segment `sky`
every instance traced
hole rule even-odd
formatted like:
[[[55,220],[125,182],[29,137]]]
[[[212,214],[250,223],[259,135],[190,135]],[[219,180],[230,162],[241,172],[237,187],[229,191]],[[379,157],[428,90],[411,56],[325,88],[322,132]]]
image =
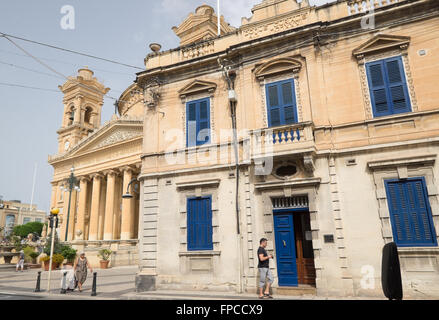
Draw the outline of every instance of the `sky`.
[[[143,59],[150,52],[148,45],[154,42],[162,43],[162,50],[179,47],[179,40],[171,28],[178,25],[201,4],[208,4],[216,8],[216,0],[92,0],[52,0],[48,1],[17,0],[0,2],[0,32],[117,61],[144,69]],[[0,38],[0,196],[5,200],[20,200],[24,203],[31,203],[34,172],[36,176],[33,202],[40,209],[48,211],[50,207],[52,168],[48,163],[48,156],[57,153],[58,144],[56,131],[60,128],[63,110],[62,95],[58,88],[65,80],[27,56],[5,38]],[[116,99],[135,79],[136,69],[93,59],[17,40],[17,44],[55,70],[66,76],[76,75],[78,69],[87,66],[94,71],[96,78],[112,90],[108,94]],[[241,23],[241,17],[251,17],[251,8],[263,0],[221,0],[221,13],[232,26],[239,27]],[[62,29],[61,22],[66,13],[60,10],[67,5],[73,7],[75,16],[73,29]],[[110,119],[114,112],[113,99],[105,98],[102,113],[102,123]],[[310,5],[320,5],[334,0],[310,0]],[[34,89],[8,86],[4,84],[17,85],[40,88]]]

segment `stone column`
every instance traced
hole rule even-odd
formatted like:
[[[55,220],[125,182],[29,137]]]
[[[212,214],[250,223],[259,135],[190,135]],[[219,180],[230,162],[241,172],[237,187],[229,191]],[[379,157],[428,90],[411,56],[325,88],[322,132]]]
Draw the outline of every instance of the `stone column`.
[[[71,195],[70,208],[69,221],[68,236],[67,241],[71,241],[74,237],[75,217],[76,209],[77,191],[73,190],[72,189]],[[60,240],[63,241],[65,240],[65,235],[67,224],[67,219],[69,211],[69,203],[70,191],[66,191],[65,194],[64,199],[63,218],[63,222],[62,231],[60,236]]]
[[[89,240],[98,240],[98,226],[100,205],[100,201],[101,185],[103,176],[99,174],[95,174],[93,177],[92,198],[91,203],[90,219],[89,228]]]
[[[51,205],[50,210],[57,207],[57,203],[58,187],[58,183],[53,182],[52,185],[51,201]]]
[[[69,193],[65,191],[60,190],[60,191],[63,195],[62,213],[60,224],[60,232],[59,237],[60,235],[60,240],[64,241],[65,237],[66,227],[67,217],[68,203],[68,199]],[[48,231],[48,235],[50,232],[51,231]]]
[[[113,234],[113,229],[114,207],[114,202],[116,175],[116,171],[111,170],[107,172],[106,171],[107,179],[106,202],[105,207],[104,230],[104,235],[103,240],[112,240]]]
[[[85,218],[87,202],[87,191],[88,183],[89,179],[86,177],[81,177],[80,180],[80,189],[79,198],[78,211],[75,228],[75,235],[74,239],[77,240],[82,240],[84,239],[85,229]],[[76,233],[80,232],[81,234],[79,235]]]
[[[130,199],[122,199],[122,208],[121,231],[121,240],[128,240],[133,238],[133,218],[134,220],[133,213],[133,206],[134,198]],[[129,183],[132,179],[133,173],[133,169],[129,167],[125,167],[123,170],[123,187],[122,191],[124,195],[127,191],[127,187]],[[132,184],[130,188],[130,192],[133,196],[133,190],[134,186]]]

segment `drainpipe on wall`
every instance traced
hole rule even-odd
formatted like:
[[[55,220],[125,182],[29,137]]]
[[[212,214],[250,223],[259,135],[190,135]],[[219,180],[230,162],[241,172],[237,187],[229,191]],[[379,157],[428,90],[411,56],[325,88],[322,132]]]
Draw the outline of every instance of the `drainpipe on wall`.
[[[237,132],[236,109],[237,102],[236,93],[234,89],[234,82],[236,78],[236,71],[231,69],[230,67],[225,67],[219,60],[218,62],[222,68],[225,79],[227,83],[228,91],[228,97],[231,115],[232,122],[233,138],[233,143],[235,158],[235,165],[236,169],[235,174],[236,183],[235,190],[235,206],[237,229],[237,239],[238,255],[239,265],[238,288],[238,293],[243,293],[243,280],[242,282],[243,274],[242,244],[242,240],[240,224],[239,192],[239,183],[240,179],[239,170],[239,156],[238,143]]]

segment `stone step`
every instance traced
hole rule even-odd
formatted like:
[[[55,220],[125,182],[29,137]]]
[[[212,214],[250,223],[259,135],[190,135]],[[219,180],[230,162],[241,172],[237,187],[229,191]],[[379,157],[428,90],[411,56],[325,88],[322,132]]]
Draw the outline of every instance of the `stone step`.
[[[293,296],[312,295],[316,295],[317,291],[315,287],[307,285],[300,285],[297,287],[283,287],[273,288],[273,293],[278,295]]]
[[[16,266],[16,264],[0,264],[0,272],[3,271],[8,271],[15,270]],[[27,270],[28,268],[26,264],[24,266],[24,270]],[[21,268],[20,269],[21,271]]]

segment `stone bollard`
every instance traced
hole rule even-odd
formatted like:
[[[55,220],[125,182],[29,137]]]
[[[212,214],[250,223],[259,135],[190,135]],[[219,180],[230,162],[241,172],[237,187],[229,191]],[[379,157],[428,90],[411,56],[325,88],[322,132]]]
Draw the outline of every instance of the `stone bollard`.
[[[41,271],[38,271],[37,281],[36,286],[36,290],[35,288],[34,292],[41,292],[40,287],[41,275]]]
[[[66,284],[66,274],[68,273],[64,272],[63,275],[62,283],[62,287],[60,293],[61,294],[66,294],[66,288],[65,290]]]
[[[92,291],[91,296],[95,296],[97,295],[96,292],[96,284],[97,276],[97,272],[94,272],[93,274],[93,278]]]

